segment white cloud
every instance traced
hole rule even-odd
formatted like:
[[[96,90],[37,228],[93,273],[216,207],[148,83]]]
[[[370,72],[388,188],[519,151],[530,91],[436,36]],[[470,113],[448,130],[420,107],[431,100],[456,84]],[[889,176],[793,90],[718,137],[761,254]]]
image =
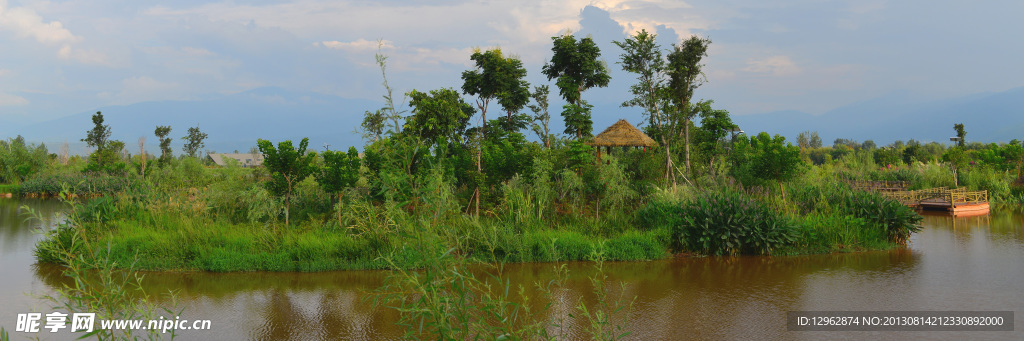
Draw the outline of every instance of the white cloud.
[[[26,98],[12,94],[0,93],[0,106],[14,106],[27,105],[30,103]]]
[[[62,46],[58,52],[58,56],[62,59],[67,60],[74,60],[85,64],[104,65],[111,65],[106,55],[100,52],[93,50],[85,50],[77,48],[73,48],[68,44]]]
[[[0,69],[0,77],[1,77],[5,76],[11,73],[11,70],[9,69]]]
[[[371,51],[375,50],[379,47],[382,49],[394,49],[394,43],[388,40],[375,41],[371,41],[361,38],[351,42],[343,42],[335,40],[331,41],[325,41],[314,43],[315,46],[323,46],[332,49],[336,49],[352,51]]]
[[[800,74],[802,70],[787,56],[775,56],[757,60],[749,60],[747,63],[747,67],[741,70],[755,73],[765,73],[770,74],[773,76],[790,76]]]
[[[45,22],[44,19],[33,10],[23,7],[8,7],[6,0],[0,0],[0,29],[10,30],[23,37],[31,37],[41,43],[53,44],[77,41],[79,38],[75,36],[58,21]]]

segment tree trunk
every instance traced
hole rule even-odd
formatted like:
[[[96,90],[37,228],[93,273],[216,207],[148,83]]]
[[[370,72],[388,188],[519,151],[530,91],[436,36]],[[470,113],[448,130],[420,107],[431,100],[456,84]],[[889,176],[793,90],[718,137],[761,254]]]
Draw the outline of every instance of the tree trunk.
[[[684,127],[683,131],[684,133],[685,155],[685,160],[686,170],[688,174],[691,173],[690,145],[689,119],[685,119],[683,123],[684,123]]]
[[[342,196],[346,195],[340,191],[339,190],[338,197],[338,227],[341,228],[341,196]]]

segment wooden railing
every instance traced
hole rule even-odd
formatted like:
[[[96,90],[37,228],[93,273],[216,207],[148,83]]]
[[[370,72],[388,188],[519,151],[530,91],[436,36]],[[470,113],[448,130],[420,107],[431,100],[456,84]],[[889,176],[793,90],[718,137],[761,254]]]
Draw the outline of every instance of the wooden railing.
[[[987,191],[968,191],[963,187],[952,189],[943,187],[918,190],[906,191],[880,191],[880,193],[888,197],[906,204],[918,204],[925,200],[936,199],[948,202],[953,205],[973,203],[980,203],[988,201],[988,195]]]
[[[908,181],[853,181],[848,181],[848,182],[852,188],[864,190],[885,192],[900,191],[906,190],[909,186]]]

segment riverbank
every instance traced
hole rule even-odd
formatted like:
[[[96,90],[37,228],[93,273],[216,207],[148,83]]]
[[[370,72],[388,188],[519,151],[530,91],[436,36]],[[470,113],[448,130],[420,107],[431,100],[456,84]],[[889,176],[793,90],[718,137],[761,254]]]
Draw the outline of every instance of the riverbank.
[[[109,248],[111,260],[143,270],[197,270],[219,272],[252,271],[299,271],[303,272],[421,267],[423,260],[447,252],[474,262],[516,263],[589,260],[595,253],[610,261],[657,260],[680,252],[698,255],[734,255],[743,254],[792,255],[890,249],[902,245],[921,219],[914,211],[877,194],[855,191],[837,183],[823,186],[788,186],[785,192],[754,194],[727,189],[705,192],[662,190],[655,200],[629,213],[607,213],[600,218],[579,214],[558,214],[544,218],[535,209],[501,210],[480,218],[460,213],[454,203],[434,200],[415,208],[390,202],[381,204],[355,199],[344,204],[340,218],[334,215],[311,215],[293,225],[261,221],[239,222],[208,207],[199,196],[124,195],[72,201],[69,223],[53,230],[40,243],[36,254],[39,261],[60,263],[59,250],[103,252]]]

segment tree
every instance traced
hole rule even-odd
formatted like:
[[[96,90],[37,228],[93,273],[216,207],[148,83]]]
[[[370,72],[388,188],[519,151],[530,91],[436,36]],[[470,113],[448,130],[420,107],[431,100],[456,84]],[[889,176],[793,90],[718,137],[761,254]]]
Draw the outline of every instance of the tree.
[[[812,148],[821,148],[823,143],[817,131],[811,133],[810,137],[809,146]]]
[[[800,157],[800,152],[798,147],[785,142],[785,138],[779,135],[772,137],[763,132],[754,137],[748,138],[744,135],[739,136],[730,155],[731,166],[730,173],[746,186],[763,184],[768,180],[775,180],[780,184],[791,179],[799,174],[803,162]]]
[[[430,90],[429,94],[413,90],[408,95],[413,114],[406,118],[406,123],[403,131],[410,134],[415,134],[429,145],[455,143],[462,143],[461,138],[468,124],[470,118],[474,113],[474,108],[463,100],[457,91],[449,88]]]
[[[690,122],[696,113],[688,106],[695,91],[703,82],[701,78],[703,65],[701,61],[707,54],[708,45],[711,43],[709,39],[693,36],[680,44],[674,44],[674,50],[667,55],[668,65],[669,84],[668,88],[674,107],[675,118],[671,124],[673,132],[679,131],[680,125],[685,149],[685,160],[687,172],[691,171],[690,152],[690,134],[689,130]]]
[[[326,151],[322,153],[323,163],[319,169],[314,175],[317,181],[327,193],[337,194],[338,204],[340,205],[344,190],[348,188],[353,187],[358,180],[361,161],[355,147],[350,147],[347,154],[340,151]],[[341,223],[341,210],[339,206],[337,213],[339,224]]]
[[[86,142],[88,146],[96,148],[96,152],[101,153],[97,160],[97,161],[101,167],[104,161],[101,156],[103,151],[106,149],[108,140],[111,134],[111,130],[109,125],[103,125],[104,119],[101,112],[97,111],[92,117],[92,121],[94,126],[91,130],[87,131],[87,137],[81,141]]]
[[[549,87],[545,85],[533,88],[535,92],[531,93],[531,97],[536,104],[532,104],[528,106],[533,113],[533,120],[532,129],[540,138],[546,148],[551,149],[551,134],[549,129],[550,115],[548,110],[549,106]]]
[[[707,156],[709,169],[713,169],[715,160],[722,154],[723,150],[719,142],[729,134],[736,126],[732,121],[727,110],[717,109],[712,108],[713,100],[697,102],[694,107],[698,117],[701,119],[701,127],[699,128],[698,149],[701,153]]]
[[[171,138],[167,137],[171,131],[170,126],[157,126],[154,133],[158,138],[159,142],[159,146],[161,151],[161,155],[159,161],[160,163],[165,164],[170,161],[172,157],[171,142]]]
[[[198,126],[187,129],[189,134],[181,139],[186,141],[183,147],[183,151],[191,157],[196,158],[197,156],[197,152],[205,146],[204,141],[208,136],[207,134],[200,131]]]
[[[645,30],[641,30],[635,35],[621,42],[616,41],[612,42],[624,50],[619,63],[623,70],[637,74],[637,83],[631,86],[630,90],[634,97],[622,104],[623,108],[633,106],[643,108],[649,126],[653,128],[665,151],[665,179],[675,184],[670,138],[670,134],[666,132],[668,117],[663,109],[665,98],[666,83],[665,64],[660,47],[656,42],[656,34],[650,34]]]
[[[259,139],[257,144],[264,157],[264,167],[272,174],[271,179],[268,183],[268,189],[276,195],[285,197],[285,223],[289,226],[290,199],[294,186],[310,175],[314,169],[312,162],[316,156],[315,152],[307,154],[308,138],[303,138],[298,148],[294,148],[290,140],[279,142],[276,149],[270,141]]]
[[[966,142],[965,140],[966,132],[964,126],[964,124],[960,123],[954,125],[954,128],[956,132],[958,138],[957,143],[958,147],[964,148]]]
[[[944,162],[948,163],[952,170],[954,183],[954,187],[958,187],[958,170],[967,166],[970,160],[967,154],[962,146],[958,146],[956,147],[950,148],[943,154],[942,159]]]
[[[476,106],[480,111],[482,120],[479,132],[481,140],[486,139],[487,123],[487,111],[490,101],[495,100],[506,110],[507,115],[508,127],[512,127],[513,116],[529,102],[529,85],[524,79],[527,72],[518,58],[504,56],[499,48],[486,51],[475,50],[470,59],[475,62],[475,69],[462,72],[463,85],[462,89],[465,94],[477,96]],[[479,141],[477,153],[477,173],[483,173],[481,158],[483,141]],[[477,214],[479,213],[479,187],[474,194],[476,198]]]
[[[568,33],[561,36],[552,37],[553,43],[553,55],[550,61],[544,65],[542,71],[549,80],[557,79],[556,84],[559,88],[560,94],[568,103],[561,114],[566,118],[566,134],[575,134],[577,139],[581,139],[591,134],[590,129],[592,122],[590,118],[590,107],[582,99],[582,92],[593,87],[606,87],[611,79],[605,63],[599,60],[600,50],[591,37],[587,37],[577,41],[575,37]]]

